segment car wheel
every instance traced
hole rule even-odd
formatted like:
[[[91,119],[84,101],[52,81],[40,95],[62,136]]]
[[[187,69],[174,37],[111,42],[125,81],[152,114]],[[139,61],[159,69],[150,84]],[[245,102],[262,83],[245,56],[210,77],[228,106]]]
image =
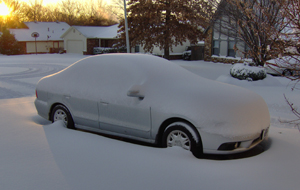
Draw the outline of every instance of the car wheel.
[[[184,60],[190,60],[190,56],[187,54],[185,55],[184,56]]]
[[[285,69],[282,74],[284,76],[292,76],[292,71],[288,69]]]
[[[166,128],[163,135],[163,147],[169,147],[178,146],[186,150],[188,150],[192,152],[195,157],[200,158],[202,155],[202,147],[201,140],[199,136],[195,130],[189,125],[187,123],[181,122],[175,122],[166,127]]]
[[[61,120],[63,121],[65,126],[70,129],[75,129],[74,124],[74,122],[71,115],[69,111],[65,106],[61,105],[56,105],[53,109],[51,116],[51,121],[53,122]]]

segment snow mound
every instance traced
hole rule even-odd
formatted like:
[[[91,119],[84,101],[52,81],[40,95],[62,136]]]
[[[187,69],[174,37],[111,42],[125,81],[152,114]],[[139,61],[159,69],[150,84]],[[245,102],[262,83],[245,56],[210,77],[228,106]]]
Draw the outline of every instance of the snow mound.
[[[239,86],[244,86],[242,87],[249,86],[282,86],[281,82],[275,77],[271,76],[272,75],[267,75],[267,77],[263,80],[259,80],[251,82],[251,83],[245,80],[237,80],[237,79],[232,77],[228,74],[229,75],[223,75],[219,76],[216,80],[217,81],[229,84],[231,84]]]

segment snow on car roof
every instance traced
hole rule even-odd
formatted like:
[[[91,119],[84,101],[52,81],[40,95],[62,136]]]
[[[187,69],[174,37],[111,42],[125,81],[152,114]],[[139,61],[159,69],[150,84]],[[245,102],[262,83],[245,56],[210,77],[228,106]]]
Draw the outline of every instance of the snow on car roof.
[[[278,63],[283,64],[281,63],[285,64],[283,63],[288,64],[299,64],[299,60],[300,56],[286,56],[282,57],[274,59],[268,60],[267,63],[276,64],[280,64]]]

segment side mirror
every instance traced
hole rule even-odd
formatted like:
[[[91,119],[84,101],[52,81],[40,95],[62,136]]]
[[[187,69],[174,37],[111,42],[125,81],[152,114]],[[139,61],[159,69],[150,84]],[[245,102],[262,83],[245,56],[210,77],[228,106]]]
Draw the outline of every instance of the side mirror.
[[[135,85],[131,87],[127,93],[127,96],[132,97],[136,97],[140,99],[141,100],[143,100],[145,96],[144,95],[142,91],[142,86],[140,85]]]

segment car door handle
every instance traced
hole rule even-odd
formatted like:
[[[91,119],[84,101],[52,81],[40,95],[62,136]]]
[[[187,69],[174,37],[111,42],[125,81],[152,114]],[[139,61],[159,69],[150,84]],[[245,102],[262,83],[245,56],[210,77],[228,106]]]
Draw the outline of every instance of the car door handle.
[[[104,106],[108,106],[109,104],[109,103],[101,101],[99,102]]]
[[[65,100],[66,99],[70,99],[72,97],[69,95],[64,95]]]

